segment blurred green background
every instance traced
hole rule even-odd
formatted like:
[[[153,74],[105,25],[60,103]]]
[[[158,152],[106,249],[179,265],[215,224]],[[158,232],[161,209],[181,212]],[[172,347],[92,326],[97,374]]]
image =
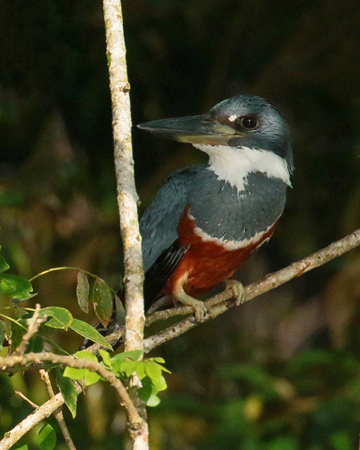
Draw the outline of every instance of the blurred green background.
[[[356,1],[301,0],[293,3],[280,0],[124,0],[123,9],[134,124],[153,119],[202,113],[223,99],[244,93],[262,96],[278,105],[291,124],[296,167],[286,209],[272,241],[245,264],[239,275],[242,282],[249,283],[323,247],[360,227],[360,4]],[[169,386],[159,407],[149,411],[152,450],[230,449],[253,450],[348,450],[357,448],[360,425],[360,250],[350,253],[171,342],[151,354],[163,356],[172,375],[166,376]],[[112,149],[111,114],[101,1],[87,0],[0,0],[0,243],[13,272],[29,278],[39,272],[54,266],[78,266],[96,273],[114,287],[120,283],[122,266]],[[67,421],[78,450],[111,450],[129,448],[125,432],[125,419],[113,391],[105,385],[95,385],[80,398],[78,417],[73,421],[66,412]],[[133,140],[137,184],[143,211],[166,176],[176,168],[205,160],[204,156],[190,146],[159,140],[134,128]],[[18,388],[39,405],[47,399],[46,391],[37,373],[0,378],[0,433],[7,431],[32,411],[30,406],[12,392]],[[75,299],[76,272],[68,271],[42,277],[33,283],[41,306],[55,305],[69,308],[76,317],[92,322],[95,317],[82,314]],[[69,351],[74,352],[82,339],[68,333],[59,333],[53,337]],[[33,431],[22,440],[34,449]],[[66,448],[59,433],[58,450]]]

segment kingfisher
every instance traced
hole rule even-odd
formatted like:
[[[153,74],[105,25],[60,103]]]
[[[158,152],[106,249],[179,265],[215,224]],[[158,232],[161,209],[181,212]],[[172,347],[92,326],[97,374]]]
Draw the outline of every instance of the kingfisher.
[[[290,130],[284,118],[277,108],[264,99],[256,96],[239,95],[216,104],[207,114],[151,121],[137,125],[140,129],[158,136],[185,143],[189,143],[209,156],[207,164],[189,166],[176,171],[169,176],[140,220],[140,226],[145,277],[144,287],[145,311],[151,311],[164,300],[170,299],[193,308],[196,320],[202,321],[207,311],[203,302],[198,297],[224,282],[233,292],[238,305],[244,298],[244,287],[232,278],[244,261],[271,237],[285,206],[287,188],[291,186],[290,177],[294,169]]]

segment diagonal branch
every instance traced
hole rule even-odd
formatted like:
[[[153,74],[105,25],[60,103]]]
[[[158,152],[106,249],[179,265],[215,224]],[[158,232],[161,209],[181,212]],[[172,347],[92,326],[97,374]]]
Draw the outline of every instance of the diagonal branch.
[[[349,235],[331,244],[327,247],[299,261],[293,263],[287,267],[272,274],[267,275],[263,280],[253,283],[245,288],[246,294],[245,301],[248,301],[281,285],[296,277],[298,277],[336,258],[360,245],[360,228]],[[182,321],[163,330],[155,335],[148,338],[144,341],[144,350],[147,354],[156,347],[182,334],[199,325],[192,316]],[[234,307],[235,303],[231,301],[232,295],[231,291],[225,291],[207,300],[205,303],[209,312],[204,318],[204,322],[212,320],[221,314]],[[193,314],[192,307],[181,307],[156,313],[150,316],[147,320],[147,324],[176,315]]]

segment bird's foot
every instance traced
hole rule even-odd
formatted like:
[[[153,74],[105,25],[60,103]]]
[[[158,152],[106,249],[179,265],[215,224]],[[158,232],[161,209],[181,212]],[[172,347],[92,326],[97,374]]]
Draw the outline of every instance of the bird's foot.
[[[235,298],[235,302],[236,306],[243,304],[246,299],[246,296],[245,289],[242,283],[237,280],[230,279],[225,281],[226,286],[225,290],[231,290]]]
[[[185,292],[183,288],[182,288],[176,293],[175,298],[184,305],[186,306],[190,306],[194,309],[195,317],[196,321],[201,322],[203,321],[207,311],[205,304],[203,302],[192,297]]]

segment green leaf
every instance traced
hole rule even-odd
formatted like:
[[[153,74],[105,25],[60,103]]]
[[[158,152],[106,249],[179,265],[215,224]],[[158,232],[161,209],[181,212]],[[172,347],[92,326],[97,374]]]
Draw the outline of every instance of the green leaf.
[[[99,349],[99,352],[102,358],[105,365],[109,367],[111,367],[111,359],[109,353],[101,349]]]
[[[94,327],[83,321],[74,318],[69,328],[70,328],[77,333],[82,336],[94,342],[99,344],[108,349],[112,351],[112,347],[98,331]]]
[[[73,321],[73,317],[71,313],[67,309],[59,307],[52,306],[40,310],[40,317],[46,315],[52,318],[46,322],[46,326],[53,328],[59,329],[63,329],[67,330],[67,328],[71,325]]]
[[[0,320],[0,351],[2,350],[4,341],[5,339],[6,325],[4,321],[2,320]]]
[[[93,289],[92,295],[92,299],[94,306],[95,313],[102,324],[105,328],[107,326],[111,318],[113,310],[113,298],[112,293],[108,285],[100,278],[96,278]]]
[[[85,381],[85,385],[88,386],[96,383],[100,380],[102,379],[100,375],[98,375],[98,373],[88,370],[86,370],[84,379]]]
[[[2,273],[9,269],[10,267],[5,260],[4,257],[0,256],[0,273]]]
[[[156,363],[152,361],[146,361],[147,365],[146,363],[145,370],[147,375],[154,381],[158,381],[162,376],[162,367]]]
[[[63,376],[66,377],[76,380],[81,380],[85,378],[85,373],[87,369],[81,369],[69,367],[67,366],[64,370]]]
[[[14,450],[28,450],[28,446],[26,444],[20,447],[15,447]]]
[[[89,294],[90,290],[88,278],[86,274],[82,271],[79,271],[77,277],[77,281],[76,294],[78,302],[79,305],[82,310],[87,313],[89,312]]]
[[[102,379],[96,372],[91,371],[87,369],[81,369],[66,367],[63,375],[66,377],[71,378],[76,380],[80,380],[84,379],[87,386],[93,384]],[[97,357],[89,351],[84,350],[74,354],[80,359],[85,359],[97,362]]]
[[[92,352],[85,350],[80,351],[76,352],[74,356],[75,356],[79,359],[86,359],[92,361],[98,362],[97,356],[92,353]]]
[[[52,450],[55,448],[56,444],[56,434],[52,426],[48,424],[46,424],[40,431],[38,435],[34,439],[40,450]]]
[[[74,383],[67,377],[63,377],[63,370],[58,368],[57,371],[57,375],[56,382],[63,396],[65,403],[70,411],[74,419],[76,416],[76,410],[78,394],[75,387]]]
[[[35,334],[35,336],[31,338],[28,344],[26,349],[26,353],[34,352],[35,353],[41,353],[43,349],[44,345],[44,342],[41,336],[36,336]]]
[[[116,318],[117,323],[121,326],[125,326],[125,319],[126,315],[124,306],[119,297],[116,294],[115,298]]]
[[[35,296],[37,294],[30,294],[33,292],[33,288],[30,282],[26,278],[15,275],[7,274],[1,274],[0,279],[0,292],[7,296],[18,299],[23,301]]]
[[[143,387],[138,390],[138,394],[141,400],[148,406],[153,407],[157,406],[160,402],[160,398],[157,395],[158,392],[152,383],[151,379],[149,377],[145,377],[142,381],[142,383]]]
[[[135,371],[136,373],[136,369],[139,363],[138,361],[124,361],[121,366],[122,371],[124,372],[126,376],[130,377]]]
[[[17,325],[16,323],[12,322],[11,325],[11,349],[13,352],[17,348],[21,341],[23,336],[26,332],[26,327],[25,329],[22,327]],[[23,321],[20,321],[21,324],[23,324]]]
[[[353,447],[353,443],[351,437],[348,432],[344,431],[338,431],[331,435],[330,440],[332,445],[335,450],[351,450]]]
[[[143,355],[143,350],[135,350],[131,351],[119,353],[112,357],[112,360],[121,361],[121,362],[126,360],[127,359],[131,359],[136,361],[140,359]]]

